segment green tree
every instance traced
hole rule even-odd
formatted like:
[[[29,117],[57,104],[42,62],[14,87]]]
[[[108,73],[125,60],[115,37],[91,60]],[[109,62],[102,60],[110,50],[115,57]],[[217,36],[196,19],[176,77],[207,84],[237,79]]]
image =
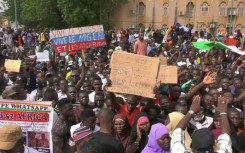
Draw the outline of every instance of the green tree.
[[[111,13],[114,9],[116,5],[126,2],[128,0],[17,0],[18,20],[19,18],[20,23],[28,27],[58,28],[56,29],[71,27],[75,27],[91,25],[102,24],[106,27],[110,26],[109,18]],[[9,20],[14,20],[14,0],[3,0],[7,2],[8,9],[5,13]]]
[[[116,5],[123,3],[124,3],[128,0],[73,0],[72,2],[68,0],[57,0],[58,6],[62,13],[62,16],[65,22],[72,27],[81,26],[93,25],[98,24],[103,24],[106,28],[109,24],[109,17]]]
[[[5,10],[4,14],[7,18],[9,21],[15,21],[15,11],[14,0],[3,0],[4,4],[5,2],[6,4],[7,9]],[[20,12],[21,14],[21,9],[20,5],[22,1],[23,0],[16,0],[17,8],[17,14],[18,22],[21,23]]]
[[[23,2],[21,4],[21,10],[22,8],[21,14],[21,18],[23,22],[24,25],[31,27],[53,28],[62,28],[66,27],[66,24],[64,23],[59,10],[57,7],[57,1],[55,0],[23,0]]]

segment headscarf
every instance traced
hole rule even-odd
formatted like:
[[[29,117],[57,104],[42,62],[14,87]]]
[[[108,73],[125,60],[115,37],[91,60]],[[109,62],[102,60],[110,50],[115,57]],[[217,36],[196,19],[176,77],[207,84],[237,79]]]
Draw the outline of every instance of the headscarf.
[[[129,122],[127,118],[124,114],[118,114],[114,116],[113,122],[115,122],[115,120],[119,119],[125,122],[125,126],[123,131],[120,135],[115,132],[115,131],[113,132],[114,138],[115,138],[121,142],[123,143],[124,148],[128,148],[127,147],[129,144],[130,136],[131,128]]]
[[[139,118],[137,122],[138,125],[140,125],[144,123],[149,122],[149,119],[147,117],[143,116]]]
[[[168,130],[165,125],[161,124],[162,123],[158,123],[153,125],[152,125],[149,137],[148,142],[146,146],[142,152],[143,153],[170,153],[170,149],[165,150],[158,145],[157,140],[163,136],[163,135],[168,134]]]
[[[213,129],[212,132],[215,138],[216,141],[221,134],[221,130],[219,129]]]
[[[173,112],[169,114],[170,123],[166,126],[169,131],[170,137],[173,133],[173,132],[180,121],[184,116],[182,113],[178,112]],[[191,144],[192,140],[188,132],[187,133],[187,129],[183,132],[185,132],[185,145],[188,150],[191,148]]]

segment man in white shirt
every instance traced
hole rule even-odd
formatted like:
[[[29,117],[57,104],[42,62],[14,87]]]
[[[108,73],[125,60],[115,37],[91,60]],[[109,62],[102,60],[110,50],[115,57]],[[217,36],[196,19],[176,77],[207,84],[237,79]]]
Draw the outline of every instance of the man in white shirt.
[[[189,128],[192,128],[193,132],[196,130],[198,130],[204,128],[209,128],[213,123],[213,118],[206,116],[203,114],[203,109],[201,106],[201,111],[194,115],[194,117],[190,120],[189,124]]]
[[[66,92],[67,90],[68,84],[67,80],[63,79],[62,78],[59,82],[59,89],[61,89],[57,91],[58,97],[59,100],[65,98],[67,98]]]
[[[95,79],[94,77],[93,83],[94,84],[92,84],[95,90],[94,92],[93,90],[93,92],[89,94],[89,100],[91,104],[94,104],[94,100],[95,92],[98,91],[102,91],[102,85],[103,85],[102,81],[100,77],[96,77]]]
[[[198,40],[196,41],[199,42],[207,42],[208,41],[205,37],[205,35],[203,31],[200,31]],[[204,50],[199,50],[199,54],[203,53],[201,52],[207,52]]]

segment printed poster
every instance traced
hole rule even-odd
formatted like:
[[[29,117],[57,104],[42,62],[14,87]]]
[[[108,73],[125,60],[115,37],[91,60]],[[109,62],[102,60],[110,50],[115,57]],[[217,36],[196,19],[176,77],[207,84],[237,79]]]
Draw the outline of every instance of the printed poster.
[[[24,144],[28,147],[35,149],[40,152],[43,153],[52,153],[53,151],[52,136],[51,131],[53,123],[53,109],[51,106],[51,102],[30,102],[20,101],[4,100],[0,100],[0,127],[4,126],[5,125],[15,124],[20,125],[22,129],[23,135]]]

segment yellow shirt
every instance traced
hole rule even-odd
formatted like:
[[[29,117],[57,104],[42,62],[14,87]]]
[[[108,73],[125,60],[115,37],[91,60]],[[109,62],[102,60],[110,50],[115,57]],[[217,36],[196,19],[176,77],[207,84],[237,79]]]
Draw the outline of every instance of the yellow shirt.
[[[41,37],[41,42],[46,41],[44,33],[41,33],[40,39]]]
[[[73,71],[71,71],[67,73],[66,76],[66,80],[68,80],[72,72]]]

